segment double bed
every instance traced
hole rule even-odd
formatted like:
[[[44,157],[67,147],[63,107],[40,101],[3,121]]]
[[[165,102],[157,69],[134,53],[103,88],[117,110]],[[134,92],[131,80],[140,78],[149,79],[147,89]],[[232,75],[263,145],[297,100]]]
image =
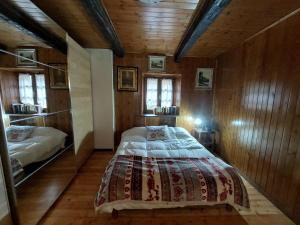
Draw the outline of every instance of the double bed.
[[[33,163],[44,161],[52,156],[65,146],[65,139],[67,136],[67,134],[63,132],[52,127],[46,127],[24,126],[12,126],[7,129],[6,133],[7,135],[7,141],[8,151],[11,161],[13,175],[16,176],[23,172],[24,168]]]
[[[237,209],[250,207],[247,192],[242,180],[234,168],[212,154],[184,129],[179,127],[172,127],[163,126],[159,127],[138,127],[125,131],[122,135],[121,142],[114,156],[107,167],[102,179],[100,187],[95,200],[95,210],[99,213],[109,213],[127,209],[141,209],[172,208],[194,206],[199,206],[230,205]],[[163,134],[162,136],[156,135]]]

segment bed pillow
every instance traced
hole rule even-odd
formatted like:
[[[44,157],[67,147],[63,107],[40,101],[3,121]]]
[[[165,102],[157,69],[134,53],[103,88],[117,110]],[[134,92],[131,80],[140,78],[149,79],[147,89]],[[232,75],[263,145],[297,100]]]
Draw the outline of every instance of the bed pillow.
[[[30,137],[34,130],[34,127],[32,126],[12,126],[6,129],[7,140],[10,142],[19,142],[23,141],[28,138]]]
[[[160,140],[164,140],[169,139],[168,128],[167,126],[147,126],[147,140],[151,141]]]

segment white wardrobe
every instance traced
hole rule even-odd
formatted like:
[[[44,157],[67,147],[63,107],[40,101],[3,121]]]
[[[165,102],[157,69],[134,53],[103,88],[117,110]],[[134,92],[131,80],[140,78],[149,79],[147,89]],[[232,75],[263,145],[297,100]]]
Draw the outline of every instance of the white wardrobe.
[[[114,119],[114,100],[113,77],[113,54],[111,50],[105,49],[87,49],[91,56],[92,85],[93,107],[94,134],[95,149],[114,149],[114,132],[115,128]]]

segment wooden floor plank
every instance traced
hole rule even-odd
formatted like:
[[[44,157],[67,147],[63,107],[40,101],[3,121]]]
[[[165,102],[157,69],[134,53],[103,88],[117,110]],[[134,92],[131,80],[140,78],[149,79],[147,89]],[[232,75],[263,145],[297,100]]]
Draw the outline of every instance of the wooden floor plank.
[[[195,224],[210,225],[290,225],[294,224],[253,187],[245,181],[246,186],[249,193],[251,206],[251,210],[247,211],[240,211],[232,210],[230,212],[223,208],[207,208],[203,209],[193,208],[174,209],[152,210],[147,211],[143,210],[121,211],[117,219],[113,219],[110,214],[102,214],[96,215],[94,211],[93,202],[97,191],[99,187],[102,175],[108,162],[112,158],[112,153],[108,152],[102,152],[96,151],[82,168],[69,187],[52,208],[42,220],[39,225],[105,225],[109,224],[114,225],[120,225],[124,224],[129,225],[145,225],[149,224],[156,225],[193,225]]]

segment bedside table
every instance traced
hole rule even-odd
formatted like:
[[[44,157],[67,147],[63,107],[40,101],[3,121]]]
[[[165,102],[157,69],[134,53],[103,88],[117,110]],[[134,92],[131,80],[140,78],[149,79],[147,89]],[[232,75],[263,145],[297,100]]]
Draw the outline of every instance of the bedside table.
[[[195,128],[194,130],[193,128],[192,134],[199,143],[201,144],[210,151],[213,152],[216,150],[216,143],[215,138],[216,132],[213,130],[204,130]]]

